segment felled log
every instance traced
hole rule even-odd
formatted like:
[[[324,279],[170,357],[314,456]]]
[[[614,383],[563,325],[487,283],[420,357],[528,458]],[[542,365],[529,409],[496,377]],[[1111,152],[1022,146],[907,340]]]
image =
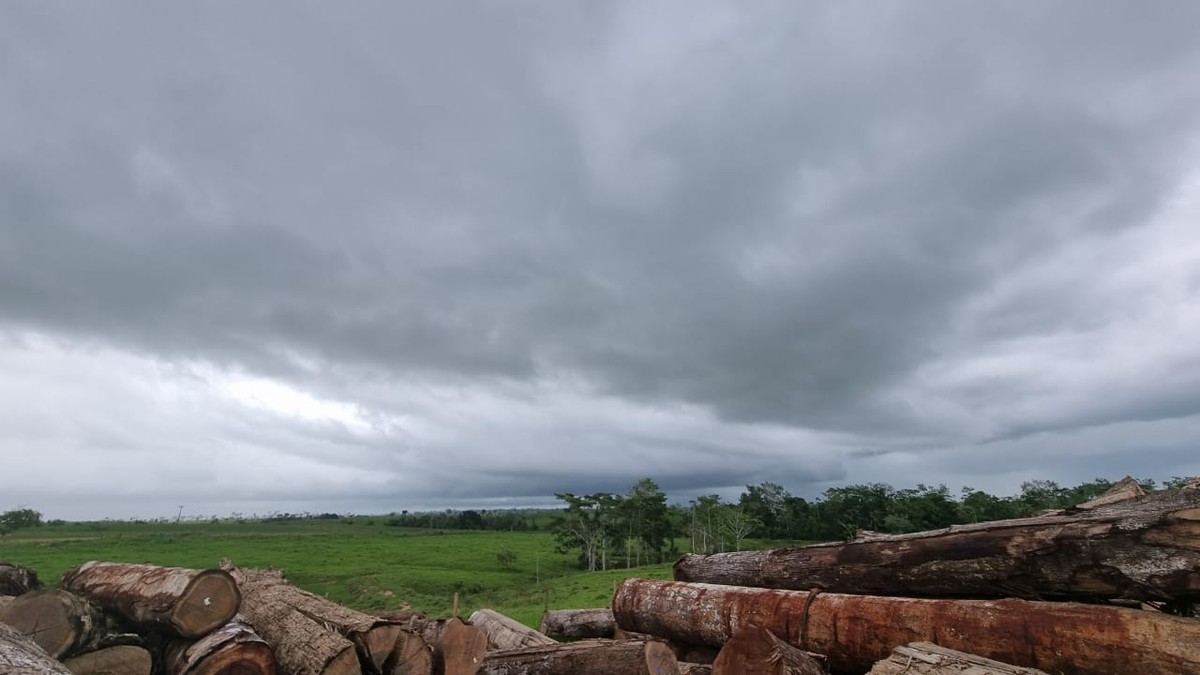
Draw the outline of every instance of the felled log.
[[[278,633],[280,619],[294,615],[304,618],[348,640],[353,644],[364,671],[370,673],[379,672],[394,649],[402,631],[400,626],[348,608],[302,589],[285,580],[281,571],[244,568],[239,568],[229,564],[224,567],[236,581],[244,596],[242,613],[246,621],[276,649],[278,662],[286,672],[291,666],[285,666],[280,644],[286,639]],[[340,643],[331,639],[326,646],[325,657],[333,658],[340,654]],[[291,643],[291,649],[304,650],[304,642]]]
[[[1200,490],[1166,490],[1063,514],[965,525],[906,535],[873,535],[849,542],[780,549],[683,556],[674,566],[675,580],[744,586],[801,590],[817,588],[832,592],[919,597],[1062,599],[1092,600],[1114,598],[1167,601],[1200,600]]]
[[[63,665],[52,657],[27,635],[0,621],[0,673],[7,675],[71,675],[70,671]]]
[[[487,648],[487,636],[477,627],[465,624],[458,617],[438,622],[435,653],[435,670],[446,675],[476,675],[483,663]]]
[[[875,664],[868,675],[963,675],[967,673],[971,675],[1048,675],[1044,671],[1031,668],[1019,667],[925,642],[917,642],[896,647],[887,658]]]
[[[392,653],[384,664],[383,675],[432,675],[434,670],[433,653],[423,638],[416,634],[405,631],[401,634]]]
[[[34,569],[8,562],[0,561],[0,596],[17,596],[27,592],[41,589],[42,585]]]
[[[14,596],[0,595],[0,612],[2,612],[4,607],[11,603],[15,598]]]
[[[685,662],[678,662],[680,675],[710,675],[713,671],[713,666],[709,664],[691,663]]]
[[[512,650],[541,645],[558,644],[555,640],[504,615],[490,609],[479,609],[469,617],[468,623],[480,629],[486,637],[488,651]]]
[[[114,632],[112,622],[97,606],[78,596],[63,590],[42,590],[26,593],[17,597],[0,609],[0,623],[4,623],[27,635],[52,657],[59,658],[97,648],[106,637]]]
[[[825,670],[821,663],[802,650],[780,639],[764,628],[752,626],[739,630],[722,648],[712,665],[712,675],[825,675]]]
[[[200,637],[227,623],[237,612],[241,597],[238,587],[226,572],[216,569],[193,569],[137,564],[90,561],[69,570],[63,575],[61,586],[139,625],[156,629],[164,629],[186,638]]]
[[[888,656],[894,646],[923,640],[1012,664],[1067,675],[1105,674],[1165,675],[1200,671],[1200,621],[1157,613],[1100,605],[1031,602],[1023,600],[957,600],[881,597],[749,588],[639,579],[623,581],[614,595],[613,612],[620,626],[682,642],[721,647],[741,626],[758,625],[800,649],[827,655],[831,669],[861,672]]]
[[[615,625],[611,608],[583,609],[548,610],[543,613],[540,624],[540,632],[552,638],[559,639],[608,638],[614,637]]]
[[[163,646],[161,658],[166,675],[274,675],[276,671],[275,655],[269,644],[249,626],[236,617],[230,622],[197,641],[172,640]]]
[[[152,675],[152,655],[146,648],[135,645],[115,645],[84,653],[65,659],[64,664],[73,675]]]
[[[479,675],[676,675],[680,672],[677,661],[667,646],[660,642],[597,640],[583,640],[575,642],[535,646],[517,650],[492,652],[486,655]]]

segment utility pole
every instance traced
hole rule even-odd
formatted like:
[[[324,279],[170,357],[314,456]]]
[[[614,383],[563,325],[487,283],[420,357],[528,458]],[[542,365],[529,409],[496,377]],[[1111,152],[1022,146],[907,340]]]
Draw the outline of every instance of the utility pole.
[[[177,524],[181,521],[182,511],[184,507],[184,505],[179,505],[179,510],[177,515],[176,524]]]

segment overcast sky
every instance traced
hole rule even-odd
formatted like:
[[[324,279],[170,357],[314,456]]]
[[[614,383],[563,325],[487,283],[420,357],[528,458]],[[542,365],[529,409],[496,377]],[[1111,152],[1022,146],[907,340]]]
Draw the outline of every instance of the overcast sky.
[[[1200,475],[1200,2],[793,2],[606,1],[101,3],[31,0],[0,4],[0,510],[24,505],[66,519],[291,511],[381,513],[403,509],[550,503],[554,492],[620,491],[651,475],[677,500],[771,480],[806,498],[847,482],[942,483],[1013,495],[1022,481]]]

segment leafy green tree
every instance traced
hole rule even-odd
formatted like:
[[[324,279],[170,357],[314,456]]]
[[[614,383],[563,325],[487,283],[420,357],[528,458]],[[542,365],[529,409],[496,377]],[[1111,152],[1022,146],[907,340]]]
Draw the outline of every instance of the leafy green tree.
[[[780,536],[784,529],[786,503],[790,496],[786,489],[782,485],[772,482],[764,482],[757,485],[748,485],[746,491],[739,497],[739,506],[745,511],[747,515],[757,520],[764,534],[768,536]]]
[[[750,535],[763,528],[763,524],[758,517],[748,512],[744,507],[728,505],[721,509],[720,520],[721,531],[725,540],[730,543],[735,551],[740,551],[742,543]]]
[[[719,517],[722,506],[721,496],[715,494],[698,497],[689,503],[689,527],[688,532],[691,539],[691,552],[705,554],[716,552],[720,541],[720,521]]]
[[[5,512],[0,515],[0,537],[18,529],[41,526],[43,523],[41,513],[31,508],[20,508]]]
[[[619,509],[622,497],[608,493],[596,493],[579,497],[571,493],[557,493],[556,498],[567,503],[563,514],[556,518],[551,529],[557,541],[559,551],[565,553],[578,549],[581,566],[590,571],[607,568],[607,557],[619,528]]]
[[[647,477],[641,479],[631,487],[620,504],[626,532],[626,565],[629,566],[629,558],[633,556],[635,565],[640,566],[643,562],[643,555],[649,562],[662,563],[671,531],[671,525],[666,495],[652,479]]]

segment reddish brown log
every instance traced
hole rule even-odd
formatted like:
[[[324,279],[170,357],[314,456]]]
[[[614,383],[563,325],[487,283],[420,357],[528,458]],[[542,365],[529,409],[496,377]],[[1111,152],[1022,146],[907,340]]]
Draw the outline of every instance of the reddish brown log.
[[[44,651],[41,647],[26,635],[4,623],[0,623],[0,673],[7,675],[71,675],[70,671]]]
[[[229,623],[195,642],[175,640],[166,645],[162,653],[163,668],[168,675],[275,675],[276,665],[274,652],[265,640],[237,617]]]
[[[17,596],[27,592],[41,589],[42,585],[34,569],[8,562],[0,561],[0,596]]]
[[[452,618],[439,623],[435,654],[435,668],[445,675],[475,675],[482,664],[487,650],[487,637],[479,628],[465,624],[457,618]]]
[[[432,675],[434,668],[433,652],[424,639],[415,633],[403,632],[400,637],[392,654],[386,662],[382,671],[384,675]]]
[[[193,638],[203,636],[228,622],[237,612],[241,597],[235,581],[224,571],[216,569],[193,569],[92,561],[68,570],[60,581],[63,588],[88,599],[106,609],[117,613],[136,624],[151,628],[168,630],[182,637]]]
[[[540,624],[540,632],[552,638],[561,639],[612,638],[615,633],[615,622],[610,608],[581,609],[548,610],[543,613]]]
[[[493,652],[486,656],[482,667],[479,671],[480,675],[676,675],[680,672],[677,661],[665,644],[658,642],[595,640],[584,640],[575,642],[536,646],[517,650]]]
[[[114,632],[110,621],[97,606],[69,592],[60,590],[44,590],[26,593],[14,599],[0,610],[0,622],[7,624],[31,638],[52,657],[58,658],[98,648],[105,637]]]
[[[855,541],[784,549],[683,556],[675,565],[675,580],[770,588],[801,590],[819,588],[832,592],[920,597],[1063,599],[1097,599],[1118,598],[1183,602],[1200,600],[1200,490],[1167,490],[1056,515],[957,526],[935,531],[901,535],[872,535]]]
[[[1200,671],[1200,621],[1151,612],[1098,605],[1033,602],[1013,599],[993,601],[896,598],[749,588],[651,580],[629,579],[620,585],[614,597],[614,613],[619,625],[682,642],[722,646],[741,626],[762,626],[794,646],[826,655],[833,670],[864,671],[889,654],[895,645],[918,641],[931,642],[1003,662],[1069,675],[1107,674],[1168,675]]]
[[[152,657],[149,651],[143,647],[135,645],[116,645],[77,655],[66,659],[63,663],[73,675],[152,675]]]
[[[712,666],[712,675],[826,675],[821,663],[808,654],[778,638],[765,628],[748,627],[740,630],[723,646]]]
[[[558,644],[555,640],[504,615],[490,609],[479,609],[470,616],[468,623],[480,629],[486,637],[488,651],[503,651],[550,644]]]
[[[897,647],[888,658],[875,664],[868,675],[1049,675],[1041,670],[1016,666],[928,643],[919,642]]]

